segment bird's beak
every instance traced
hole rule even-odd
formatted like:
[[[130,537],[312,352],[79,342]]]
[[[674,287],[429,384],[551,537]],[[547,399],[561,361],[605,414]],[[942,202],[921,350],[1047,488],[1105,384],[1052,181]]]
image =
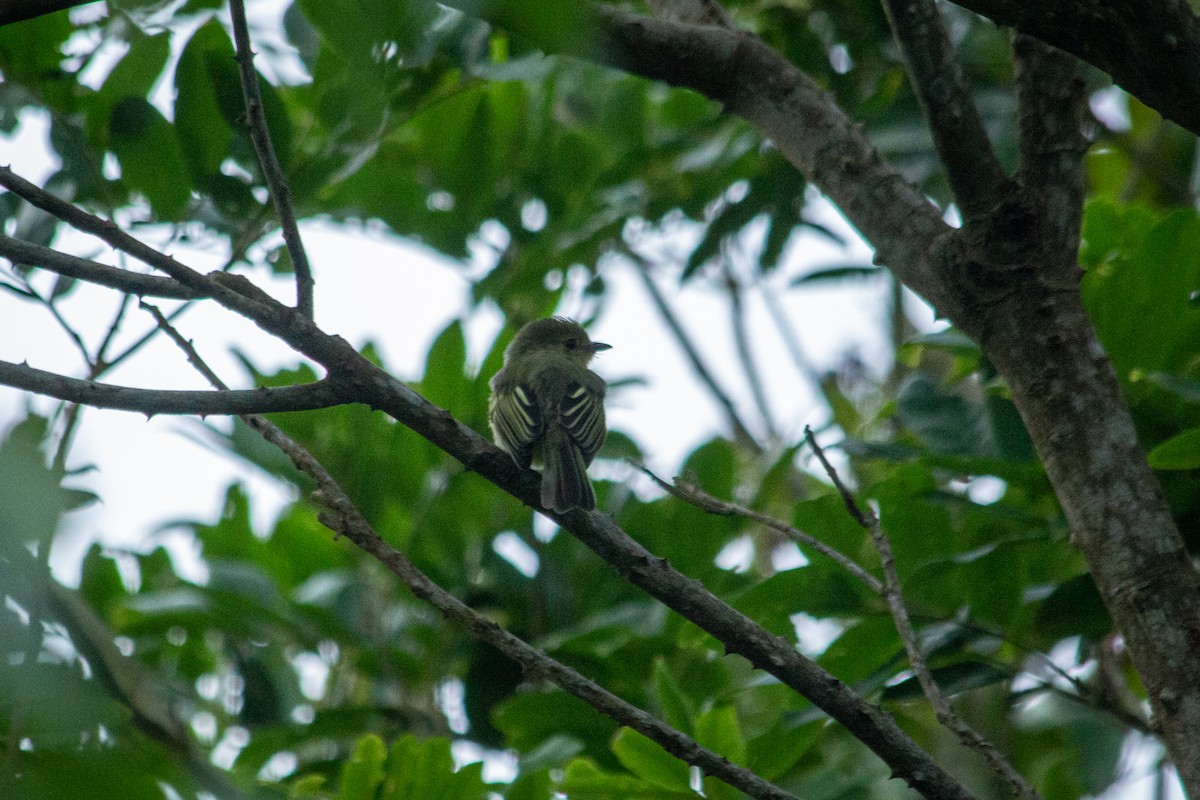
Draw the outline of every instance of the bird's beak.
[[[606,343],[598,342],[591,342],[591,349],[593,353],[597,353],[611,349],[612,346]]]

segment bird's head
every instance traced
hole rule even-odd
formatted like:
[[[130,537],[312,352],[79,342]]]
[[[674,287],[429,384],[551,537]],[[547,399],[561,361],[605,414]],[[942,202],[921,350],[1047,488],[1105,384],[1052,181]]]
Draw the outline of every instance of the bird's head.
[[[506,361],[520,355],[541,351],[560,352],[586,366],[597,352],[610,349],[611,345],[591,341],[585,329],[576,322],[560,317],[550,317],[530,322],[520,329],[506,351]]]

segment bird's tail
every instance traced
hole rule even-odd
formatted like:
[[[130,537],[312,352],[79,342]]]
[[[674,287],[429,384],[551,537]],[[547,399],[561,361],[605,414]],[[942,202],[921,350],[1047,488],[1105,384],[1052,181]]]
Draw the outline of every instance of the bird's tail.
[[[579,447],[565,435],[554,436],[547,434],[548,441],[543,453],[543,469],[541,491],[541,502],[543,507],[551,509],[558,513],[563,513],[572,508],[591,510],[595,508],[594,492],[586,472],[586,465]]]

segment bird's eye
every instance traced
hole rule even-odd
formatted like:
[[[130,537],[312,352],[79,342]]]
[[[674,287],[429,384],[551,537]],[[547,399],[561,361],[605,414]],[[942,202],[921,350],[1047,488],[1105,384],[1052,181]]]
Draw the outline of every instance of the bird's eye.
[[[571,339],[567,339],[564,344],[567,349],[572,350],[576,348],[578,344],[577,340]]]

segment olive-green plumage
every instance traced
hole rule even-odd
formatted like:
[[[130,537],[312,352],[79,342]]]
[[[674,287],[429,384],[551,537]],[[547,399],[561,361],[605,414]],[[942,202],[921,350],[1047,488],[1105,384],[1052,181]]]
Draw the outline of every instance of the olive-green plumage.
[[[542,464],[541,504],[561,514],[571,508],[594,509],[596,499],[585,470],[605,440],[606,430],[603,402],[607,385],[587,367],[596,352],[609,349],[610,345],[591,341],[583,327],[569,320],[555,317],[537,320],[522,327],[504,353],[504,367],[491,379],[492,394],[489,404],[489,420],[496,443],[509,454],[520,467],[527,468],[536,460]]]

